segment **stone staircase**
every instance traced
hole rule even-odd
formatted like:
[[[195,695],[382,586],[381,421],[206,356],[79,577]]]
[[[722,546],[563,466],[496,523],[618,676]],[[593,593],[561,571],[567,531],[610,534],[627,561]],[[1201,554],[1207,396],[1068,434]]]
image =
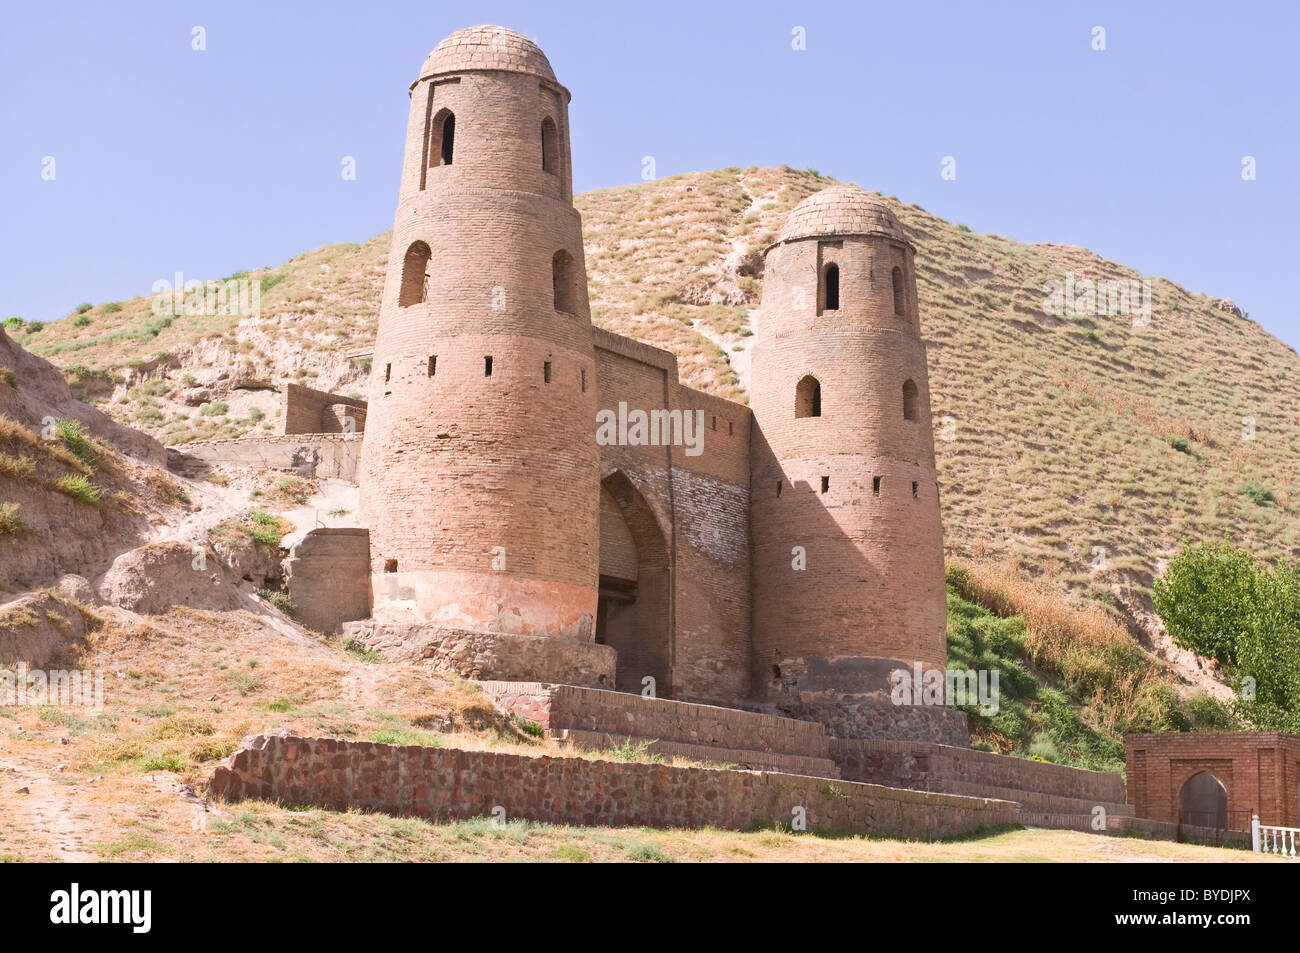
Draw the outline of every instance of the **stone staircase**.
[[[1121,776],[930,742],[835,738],[827,735],[823,724],[758,712],[640,696],[600,689],[534,682],[485,681],[478,683],[504,707],[517,716],[540,725],[551,738],[591,751],[644,742],[648,754],[703,764],[882,785],[890,788],[1016,802],[1024,826],[1095,832],[1100,807],[1106,816],[1105,832],[1139,832],[1149,836],[1173,839],[1173,827],[1134,817]]]
[[[838,779],[839,769],[829,755],[829,740],[821,724],[767,714],[575,686],[527,682],[483,681],[480,685],[516,716],[540,725],[550,737],[588,750],[601,750],[629,743],[645,743],[647,753],[661,757],[753,770]]]

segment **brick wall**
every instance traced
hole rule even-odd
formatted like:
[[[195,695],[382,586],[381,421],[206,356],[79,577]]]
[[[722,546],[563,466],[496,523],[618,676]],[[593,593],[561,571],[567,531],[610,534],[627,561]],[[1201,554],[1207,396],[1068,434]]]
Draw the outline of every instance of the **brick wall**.
[[[336,478],[355,483],[362,444],[362,434],[295,434],[189,443],[182,452],[169,447],[169,467],[184,469],[184,458],[192,458],[203,462],[288,470],[305,477]]]
[[[1019,812],[1015,803],[928,793],[781,774],[671,767],[663,765],[517,755],[424,747],[406,747],[328,739],[258,736],[213,772],[209,785],[212,794],[230,801],[253,797],[339,810],[353,809],[448,820],[490,815],[499,805],[507,817],[550,823],[582,825],[749,829],[758,824],[789,825],[798,808],[806,814],[808,831],[834,831],[924,839],[960,835],[978,828],[1018,822]]]
[[[281,417],[281,434],[343,433],[347,432],[360,433],[364,432],[367,404],[365,400],[329,393],[291,383],[284,385],[281,397],[282,412]],[[351,430],[343,423],[344,416],[352,420]]]
[[[368,531],[363,528],[318,528],[309,532],[293,547],[284,563],[288,593],[298,610],[300,622],[309,628],[327,634],[334,633],[343,622],[368,618],[370,611],[369,551]]]
[[[1174,823],[1179,819],[1181,796],[1184,784],[1200,771],[1212,774],[1226,789],[1229,826],[1237,829],[1248,828],[1250,812],[1257,812],[1263,824],[1300,827],[1297,811],[1300,798],[1300,737],[1274,732],[1199,732],[1125,735],[1129,801],[1139,816]]]

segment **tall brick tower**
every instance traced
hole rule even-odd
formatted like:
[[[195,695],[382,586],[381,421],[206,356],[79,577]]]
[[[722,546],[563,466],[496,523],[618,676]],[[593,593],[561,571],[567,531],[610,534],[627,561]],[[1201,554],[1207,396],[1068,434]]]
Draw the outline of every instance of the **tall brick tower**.
[[[483,26],[457,32],[436,45],[411,88],[405,159],[374,355],[361,471],[362,509],[370,529],[374,620],[440,627],[508,642],[489,651],[518,660],[554,651],[536,646],[537,637],[569,645],[561,653],[589,645],[612,672],[612,650],[593,644],[597,604],[599,516],[598,449],[594,439],[595,369],[580,218],[572,203],[567,89],[559,85],[543,52],[529,40],[507,29]],[[546,670],[520,662],[515,671],[484,674],[545,677]]]
[[[834,186],[807,198],[792,211],[775,243],[766,250],[762,304],[753,362],[751,397],[756,429],[752,444],[753,610],[754,693],[792,708],[855,699],[877,703],[889,689],[889,672],[919,662],[929,668],[944,666],[946,605],[942,543],[925,350],[919,326],[912,246],[887,205],[855,186]]]

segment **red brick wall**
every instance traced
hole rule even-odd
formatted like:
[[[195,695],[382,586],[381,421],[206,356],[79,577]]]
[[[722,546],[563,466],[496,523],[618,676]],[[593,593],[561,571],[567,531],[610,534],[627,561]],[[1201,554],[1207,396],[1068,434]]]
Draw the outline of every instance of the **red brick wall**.
[[[1183,785],[1194,775],[1204,770],[1212,773],[1227,790],[1229,824],[1236,829],[1248,824],[1250,811],[1258,812],[1262,824],[1300,827],[1297,811],[1297,787],[1300,783],[1300,738],[1275,732],[1240,732],[1232,733],[1173,733],[1129,735],[1125,737],[1129,801],[1139,816],[1177,823]]]
[[[365,428],[366,410],[366,401],[347,397],[289,383],[284,386],[281,399],[282,411],[281,434],[340,433],[344,432],[363,433]],[[345,414],[352,417],[351,431],[346,431],[340,419]],[[337,404],[338,412],[332,412]]]
[[[979,827],[1018,822],[1019,810],[1015,803],[914,791],[782,774],[670,767],[663,765],[517,755],[306,738],[258,736],[212,773],[210,793],[230,801],[252,796],[337,810],[354,809],[446,820],[492,815],[494,808],[504,808],[505,818],[580,825],[746,829],[765,823],[789,826],[797,808],[805,813],[808,831],[843,831],[895,837],[932,838],[964,834]]]

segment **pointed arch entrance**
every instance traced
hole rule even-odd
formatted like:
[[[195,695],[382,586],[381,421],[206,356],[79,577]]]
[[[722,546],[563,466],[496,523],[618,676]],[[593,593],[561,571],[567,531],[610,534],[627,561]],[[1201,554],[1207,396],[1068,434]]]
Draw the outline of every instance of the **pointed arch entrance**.
[[[1217,777],[1208,771],[1202,771],[1189,778],[1184,784],[1180,793],[1180,818],[1182,823],[1207,828],[1223,829],[1227,828],[1227,790]]]
[[[600,567],[596,641],[611,646],[618,652],[615,683],[616,690],[641,694],[646,676],[654,678],[657,697],[671,697],[670,670],[670,569],[666,539],[649,504],[624,473],[616,470],[602,481],[600,507]]]

